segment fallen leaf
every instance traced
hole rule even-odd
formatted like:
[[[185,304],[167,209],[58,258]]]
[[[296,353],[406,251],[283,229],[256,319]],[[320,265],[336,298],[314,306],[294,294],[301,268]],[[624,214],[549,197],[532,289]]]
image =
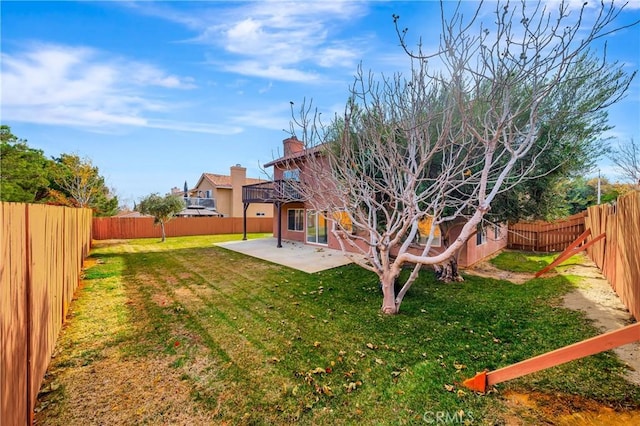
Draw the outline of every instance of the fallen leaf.
[[[316,340],[313,344],[313,346],[317,348],[318,347],[321,345],[321,342],[317,341]]]
[[[344,385],[343,385],[349,393],[355,390],[356,390],[357,386],[355,382],[349,382],[348,384]]]
[[[376,346],[371,343],[368,343],[366,344],[367,348],[368,348],[372,350],[378,349],[377,348],[377,346]]]
[[[328,396],[333,396],[333,392],[331,388],[327,385],[323,385],[321,389],[321,393],[322,393]]]
[[[379,358],[375,358],[375,362],[378,364],[383,365],[384,363],[384,361],[383,360]]]
[[[462,391],[464,390],[459,389],[457,392],[457,396],[460,397],[462,397],[466,395],[466,392]]]
[[[449,392],[453,392],[454,391],[454,387],[453,385],[445,384],[444,386],[445,390]]]

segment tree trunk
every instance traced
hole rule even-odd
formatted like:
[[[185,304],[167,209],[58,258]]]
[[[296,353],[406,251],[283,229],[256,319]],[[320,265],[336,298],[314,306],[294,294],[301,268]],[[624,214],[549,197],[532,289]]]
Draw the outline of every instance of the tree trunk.
[[[164,221],[162,221],[160,222],[161,226],[162,237],[161,242],[165,242],[166,236],[165,237],[165,232]]]
[[[442,264],[434,266],[435,272],[438,280],[449,283],[450,282],[460,282],[465,280],[459,274],[457,261],[456,257],[451,257],[450,259]]]
[[[383,303],[381,309],[384,314],[397,314],[398,311],[395,299],[395,279],[389,276],[384,276],[386,277],[381,278],[381,284],[383,295]]]

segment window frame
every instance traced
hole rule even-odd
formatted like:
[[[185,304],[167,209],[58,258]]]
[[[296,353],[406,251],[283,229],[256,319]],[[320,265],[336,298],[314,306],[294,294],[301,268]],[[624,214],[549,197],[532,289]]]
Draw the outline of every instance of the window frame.
[[[291,169],[283,170],[283,180],[290,180],[299,182],[300,180],[300,169],[298,168],[294,168],[296,169]]]
[[[287,210],[287,230],[294,232],[305,232],[305,210],[301,208],[291,208]],[[291,226],[293,222],[293,230]]]
[[[476,239],[476,246],[480,246],[486,244],[487,242],[487,236],[486,229],[482,224],[478,224],[477,228]]]

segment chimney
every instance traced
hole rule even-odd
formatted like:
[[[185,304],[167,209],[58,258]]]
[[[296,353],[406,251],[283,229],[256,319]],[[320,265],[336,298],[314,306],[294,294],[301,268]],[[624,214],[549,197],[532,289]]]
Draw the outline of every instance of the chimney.
[[[239,163],[235,165],[230,167],[230,174],[232,189],[231,211],[230,214],[231,217],[242,217],[243,210],[242,195],[242,188],[246,183],[246,168],[242,167]]]
[[[297,153],[303,151],[305,145],[295,137],[297,136],[293,136],[289,138],[284,140],[283,141],[284,156],[287,157]]]

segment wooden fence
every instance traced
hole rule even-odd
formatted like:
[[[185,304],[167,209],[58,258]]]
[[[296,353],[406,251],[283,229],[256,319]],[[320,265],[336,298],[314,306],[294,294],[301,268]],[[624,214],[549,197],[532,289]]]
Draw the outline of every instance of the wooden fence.
[[[154,224],[154,219],[150,217],[124,218],[115,217],[93,218],[93,239],[97,240],[112,239],[161,238],[161,227]],[[173,219],[164,225],[167,237],[199,235],[234,234],[243,233],[243,218],[197,217],[182,217]],[[247,219],[247,232],[254,233],[267,233],[273,231],[273,218],[253,217]]]
[[[537,222],[521,222],[514,224],[509,224],[508,248],[528,251],[547,252],[557,252],[562,251],[584,232],[586,212],[582,212],[562,220],[551,222],[535,221]]]
[[[587,228],[591,229],[591,239],[603,233],[607,234],[605,239],[595,243],[587,252],[591,259],[596,263],[614,290],[635,318],[640,321],[640,190],[618,198],[616,206],[604,205],[590,207],[585,221]]]
[[[38,393],[71,299],[78,284],[83,260],[89,253],[91,238],[91,210],[54,206],[2,202],[0,210],[0,348],[0,425],[23,425],[32,424],[32,415]]]

